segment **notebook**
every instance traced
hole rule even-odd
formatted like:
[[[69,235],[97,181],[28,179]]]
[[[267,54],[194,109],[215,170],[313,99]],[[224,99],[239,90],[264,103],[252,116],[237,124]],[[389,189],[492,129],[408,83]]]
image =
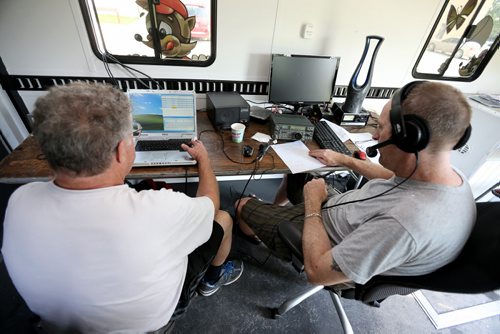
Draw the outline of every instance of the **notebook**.
[[[137,141],[135,149],[136,155],[134,166],[195,165],[196,161],[186,152],[180,148],[180,142],[188,143],[197,136],[196,107],[196,96],[194,91],[154,90],[129,90],[127,94],[131,103],[133,119],[141,125],[142,132]]]

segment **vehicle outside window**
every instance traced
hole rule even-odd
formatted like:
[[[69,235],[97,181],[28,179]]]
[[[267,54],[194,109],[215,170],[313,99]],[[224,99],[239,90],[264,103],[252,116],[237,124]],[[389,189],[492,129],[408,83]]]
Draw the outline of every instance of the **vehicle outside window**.
[[[428,45],[427,50],[437,52],[448,54],[451,54],[459,42],[460,38],[448,38],[441,40],[432,40]],[[468,41],[456,51],[454,57],[456,58],[471,59],[473,56],[478,54],[481,48],[480,44],[474,41]]]
[[[210,18],[210,9],[206,7],[206,1],[196,2],[186,1],[185,4],[190,16],[196,16],[196,23],[191,33],[192,40],[208,41],[211,39]]]

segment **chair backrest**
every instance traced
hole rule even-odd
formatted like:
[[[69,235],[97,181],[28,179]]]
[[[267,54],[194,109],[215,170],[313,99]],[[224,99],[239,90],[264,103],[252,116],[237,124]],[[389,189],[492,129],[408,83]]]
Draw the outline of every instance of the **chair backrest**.
[[[488,202],[484,203],[477,203],[477,219],[473,230],[466,244],[457,258],[452,262],[429,274],[418,276],[384,276],[380,275],[373,278],[365,284],[356,286],[355,299],[367,302],[384,298],[392,294],[405,294],[412,289],[423,289],[446,292],[463,293],[482,293],[495,290],[500,288],[500,266],[497,261],[500,257],[500,202]],[[396,291],[395,287],[401,287],[401,293]]]

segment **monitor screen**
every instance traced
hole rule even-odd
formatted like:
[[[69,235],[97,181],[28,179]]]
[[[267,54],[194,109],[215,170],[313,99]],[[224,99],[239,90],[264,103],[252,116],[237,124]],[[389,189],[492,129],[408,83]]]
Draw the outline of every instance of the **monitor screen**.
[[[299,55],[291,55],[273,54],[271,64],[271,69],[269,95],[269,101],[272,103],[298,105],[306,105],[330,102],[333,94],[340,58],[338,57],[321,56]]]

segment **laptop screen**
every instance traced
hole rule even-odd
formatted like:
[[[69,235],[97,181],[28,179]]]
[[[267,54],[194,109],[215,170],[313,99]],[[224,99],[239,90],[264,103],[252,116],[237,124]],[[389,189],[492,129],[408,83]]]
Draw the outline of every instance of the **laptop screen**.
[[[132,109],[132,118],[142,126],[141,140],[155,137],[170,138],[175,139],[192,138],[196,136],[196,97],[194,92],[190,91],[140,90],[129,90],[128,94]]]

